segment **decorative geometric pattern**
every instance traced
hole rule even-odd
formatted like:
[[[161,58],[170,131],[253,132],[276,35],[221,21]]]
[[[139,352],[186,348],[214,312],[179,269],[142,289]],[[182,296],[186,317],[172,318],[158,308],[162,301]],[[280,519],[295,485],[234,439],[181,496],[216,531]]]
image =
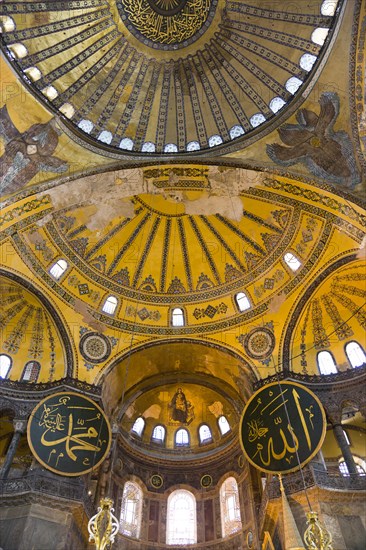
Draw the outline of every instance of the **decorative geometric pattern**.
[[[207,316],[211,319],[217,314],[224,314],[228,311],[228,307],[225,303],[221,302],[217,307],[210,305],[205,308],[196,308],[193,313],[193,315],[196,319],[197,320],[203,318]]]
[[[275,345],[275,337],[272,331],[267,328],[263,327],[254,329],[247,334],[244,339],[242,343],[245,351],[247,355],[253,359],[260,360],[268,358],[272,353],[274,349]]]
[[[93,364],[97,364],[103,362],[107,360],[111,352],[111,344],[108,338],[101,334],[96,332],[91,333],[87,332],[80,338],[79,348],[82,355],[85,359]]]
[[[209,153],[212,148],[222,148],[234,141],[239,143],[246,140],[276,118],[302,90],[318,68],[317,58],[330,42],[337,16],[323,16],[320,9],[323,0],[315,0],[310,7],[304,3],[298,11],[282,10],[277,6],[259,8],[257,0],[226,1],[217,9],[218,0],[146,0],[119,0],[115,2],[99,0],[82,0],[66,2],[2,2],[2,14],[12,19],[15,29],[2,33],[3,51],[14,68],[38,97],[42,100],[81,138],[115,154],[173,155]],[[319,27],[330,29],[325,44],[321,46],[310,39],[313,31]],[[311,67],[300,63],[300,58],[305,54],[311,55],[315,62]],[[300,85],[297,92],[288,85],[294,78]],[[272,108],[274,100],[281,105],[281,109]],[[23,54],[16,56],[21,45]],[[41,39],[46,47],[39,47]]]

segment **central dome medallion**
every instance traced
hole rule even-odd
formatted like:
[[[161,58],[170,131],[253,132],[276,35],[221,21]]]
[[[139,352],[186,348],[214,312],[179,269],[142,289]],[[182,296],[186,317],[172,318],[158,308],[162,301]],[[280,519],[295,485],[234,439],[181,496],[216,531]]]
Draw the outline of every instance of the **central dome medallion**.
[[[218,0],[117,0],[117,6],[122,19],[128,30],[146,45],[157,49],[172,50],[185,47],[199,38],[208,28],[214,15]]]

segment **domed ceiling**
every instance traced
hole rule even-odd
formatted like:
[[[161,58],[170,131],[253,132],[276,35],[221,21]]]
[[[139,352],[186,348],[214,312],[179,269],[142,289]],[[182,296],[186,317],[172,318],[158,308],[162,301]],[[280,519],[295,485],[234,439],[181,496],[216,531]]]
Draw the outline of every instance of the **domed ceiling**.
[[[303,100],[305,90],[321,63],[337,25],[336,2],[315,1],[309,5],[303,2],[299,12],[291,1],[283,1],[280,8],[255,0],[232,2],[220,0],[78,0],[43,2],[6,2],[1,5],[4,52],[25,83],[47,107],[59,115],[65,126],[84,142],[113,153],[128,155],[181,154],[190,155],[209,154],[209,150],[230,151],[230,143],[236,148],[270,131],[278,118]]]

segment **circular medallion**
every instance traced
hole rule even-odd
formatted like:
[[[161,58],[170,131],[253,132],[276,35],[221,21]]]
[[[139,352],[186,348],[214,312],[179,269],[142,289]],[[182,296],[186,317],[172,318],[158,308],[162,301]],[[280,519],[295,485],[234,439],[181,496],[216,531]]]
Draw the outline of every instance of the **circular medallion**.
[[[207,474],[206,474],[202,476],[200,480],[200,483],[203,488],[207,488],[211,486],[213,481],[211,476]]]
[[[163,478],[159,474],[155,474],[151,476],[150,481],[151,486],[157,489],[161,488],[163,484]]]
[[[324,410],[317,396],[303,385],[288,381],[269,383],[255,392],[245,406],[240,423],[239,434],[241,445],[245,456],[251,464],[261,471],[272,473],[289,473],[297,470],[309,462],[321,448],[326,432],[326,419]]]
[[[92,363],[100,363],[106,360],[109,356],[111,352],[111,345],[109,339],[103,335],[96,332],[92,333],[87,333],[82,336],[80,340],[79,348],[82,355],[86,360]]]
[[[244,341],[244,349],[248,356],[252,358],[261,360],[267,358],[272,354],[275,344],[275,336],[269,329],[265,328],[256,328],[246,335]]]
[[[36,459],[47,469],[58,474],[69,476],[75,476],[82,475],[95,469],[104,461],[109,452],[111,441],[111,431],[109,423],[102,409],[91,399],[75,392],[59,392],[44,399],[34,408],[28,422],[27,431],[28,443]]]
[[[172,50],[185,47],[200,38],[209,26],[214,16],[218,0],[118,0],[117,5],[121,18],[127,29],[144,44],[151,47],[166,50]]]

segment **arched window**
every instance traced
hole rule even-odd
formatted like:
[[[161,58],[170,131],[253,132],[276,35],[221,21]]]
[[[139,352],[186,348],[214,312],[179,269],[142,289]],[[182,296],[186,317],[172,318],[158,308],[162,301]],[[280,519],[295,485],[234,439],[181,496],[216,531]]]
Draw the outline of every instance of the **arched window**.
[[[15,25],[14,21],[11,17],[7,16],[2,16],[0,20],[0,28],[1,32],[11,32],[15,30]]]
[[[9,44],[8,48],[13,58],[17,59],[21,59],[27,56],[28,55],[28,51],[24,44],[20,43],[15,43],[10,45]]]
[[[104,303],[102,307],[102,311],[110,315],[114,314],[117,307],[118,301],[117,297],[110,295],[112,296],[108,296]]]
[[[172,311],[172,326],[177,327],[179,327],[184,326],[185,322],[184,321],[184,313],[182,309],[180,308],[174,308]]]
[[[113,138],[111,131],[103,130],[99,135],[97,139],[102,142],[108,144],[110,144]]]
[[[269,106],[273,113],[277,113],[286,103],[282,98],[277,96],[278,97],[275,97],[270,101]]]
[[[250,122],[253,128],[258,126],[265,122],[266,120],[266,119],[262,113],[256,113],[250,118]]]
[[[26,382],[31,382],[35,383],[37,381],[39,374],[41,366],[39,362],[35,361],[29,361],[25,366],[22,374],[21,381]]]
[[[296,271],[301,267],[301,263],[299,259],[293,254],[289,252],[287,252],[284,256],[284,260],[287,265],[291,270],[295,272]]]
[[[145,421],[143,417],[138,417],[135,421],[132,428],[132,433],[133,431],[136,435],[141,436],[144,428],[145,426]]]
[[[220,489],[220,504],[222,528],[223,537],[226,537],[242,529],[242,526],[237,482],[234,477],[230,477],[225,480]]]
[[[177,431],[175,435],[175,445],[176,447],[180,447],[189,446],[189,434],[188,430],[182,428],[178,430]]]
[[[296,92],[302,84],[303,83],[299,78],[295,77],[290,77],[287,81],[285,85],[286,89],[292,94],[295,94]]]
[[[212,147],[217,146],[223,143],[222,137],[220,135],[216,134],[211,136],[210,137],[208,141],[209,147]]]
[[[346,477],[350,475],[349,472],[347,465],[343,459],[339,463],[339,469],[342,476]],[[359,457],[353,457],[356,463],[356,465],[357,473],[361,476],[365,476],[366,474],[365,464],[361,465],[355,460]],[[360,460],[359,460],[359,462],[364,462]]]
[[[178,152],[178,148],[176,144],[172,143],[169,143],[164,146],[164,152],[167,153],[173,153]]]
[[[164,443],[166,430],[165,430],[164,426],[160,425],[156,425],[153,430],[151,440],[153,441],[151,442],[162,444]]]
[[[75,113],[75,109],[72,104],[68,103],[64,103],[60,108],[60,112],[65,116],[70,119],[72,118]]]
[[[43,95],[44,95],[51,101],[55,99],[58,95],[58,93],[57,89],[53,86],[50,85],[41,90]]]
[[[211,431],[208,425],[204,424],[202,424],[199,428],[199,438],[200,444],[203,444],[208,443],[213,441]]]
[[[67,262],[63,259],[59,259],[50,269],[50,273],[54,278],[58,280],[63,275],[66,270],[68,266]]]
[[[120,532],[128,537],[139,538],[141,525],[142,514],[143,494],[141,489],[136,483],[130,482],[126,482],[124,486],[121,506],[120,523]]]
[[[245,132],[242,126],[240,125],[235,125],[230,128],[229,133],[231,139],[234,139],[241,136],[242,134],[243,136]]]
[[[167,519],[166,540],[166,544],[171,545],[180,545],[184,546],[188,544],[193,544],[197,543],[196,501],[194,496],[191,492],[181,489],[175,491],[169,495],[167,503]]]
[[[328,375],[331,374],[336,374],[338,371],[334,359],[332,355],[329,351],[322,351],[317,354],[317,359],[318,367],[320,374]]]
[[[28,68],[24,70],[24,72],[28,78],[34,82],[38,80],[42,77],[42,74],[40,70],[36,67],[28,67]],[[63,111],[60,108],[61,112]]]
[[[226,417],[222,415],[218,419],[218,424],[221,435],[225,435],[227,433],[231,430],[230,426]]]
[[[198,141],[192,141],[188,143],[187,142],[186,150],[189,151],[195,151],[200,149],[200,145]]]
[[[86,133],[89,134],[92,130],[94,126],[94,124],[90,121],[86,119],[82,119],[78,124],[78,127]]]
[[[328,28],[318,27],[318,28],[314,30],[311,36],[311,40],[316,44],[321,46],[323,45],[328,34],[329,30]]]
[[[12,361],[10,357],[8,355],[4,354],[0,354],[0,377],[1,379],[5,379],[8,375],[11,367]]]
[[[324,0],[321,6],[321,14],[324,15],[329,16],[333,16],[335,13],[338,1],[339,0]]]
[[[241,312],[246,311],[244,310],[250,309],[251,305],[249,300],[247,296],[244,292],[240,292],[234,296],[238,307]]]
[[[152,153],[155,152],[155,144],[152,142],[144,142],[141,148],[141,151],[144,152]]]
[[[120,141],[119,148],[127,150],[132,151],[134,143],[132,139],[130,138],[125,137]]]
[[[360,345],[356,341],[352,341],[347,343],[345,347],[345,351],[349,362],[351,364],[352,368],[356,368],[366,364],[366,356],[364,351]]]
[[[306,71],[310,71],[312,68],[317,58],[316,56],[308,53],[306,53],[301,56],[300,61],[300,67]]]

